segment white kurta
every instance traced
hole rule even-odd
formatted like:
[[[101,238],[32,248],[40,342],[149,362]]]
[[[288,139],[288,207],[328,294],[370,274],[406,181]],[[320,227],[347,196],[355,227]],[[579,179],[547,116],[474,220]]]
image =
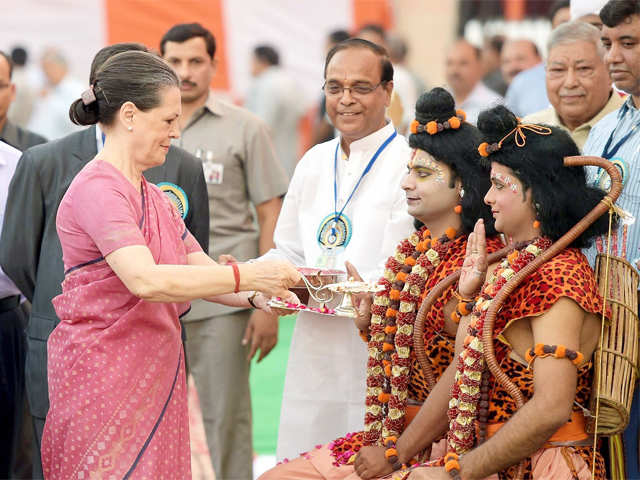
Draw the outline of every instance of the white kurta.
[[[363,429],[367,349],[351,319],[330,317],[302,311],[298,316],[291,344],[281,412],[277,453],[278,458],[292,458],[316,445],[330,441],[348,432]],[[400,186],[406,172],[410,151],[405,138],[398,134],[381,154],[362,182],[344,212],[352,222],[353,234],[342,256],[353,264],[366,280],[377,280],[381,274],[386,258],[392,254],[397,243],[412,232],[413,218],[407,214],[405,195]],[[338,138],[314,147],[306,153],[297,166],[282,208],[274,236],[277,252],[299,266],[314,266],[323,252],[317,241],[318,228],[323,218],[334,211],[334,155]],[[369,161],[380,146],[394,131],[390,123],[384,128],[350,145],[350,154],[347,160],[340,150],[338,156],[338,211],[342,207]]]

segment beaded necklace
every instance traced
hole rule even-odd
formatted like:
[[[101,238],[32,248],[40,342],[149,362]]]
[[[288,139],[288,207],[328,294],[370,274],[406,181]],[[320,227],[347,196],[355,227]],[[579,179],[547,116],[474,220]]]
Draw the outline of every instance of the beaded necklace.
[[[480,294],[476,299],[464,344],[464,349],[458,357],[456,374],[448,411],[450,426],[447,436],[448,450],[461,454],[471,449],[474,445],[474,432],[477,419],[479,426],[479,440],[484,441],[486,434],[486,424],[488,416],[489,397],[488,392],[489,374],[485,369],[484,351],[481,336],[488,309],[497,294],[507,281],[550,246],[552,242],[546,238],[537,238],[534,242],[521,249],[512,251],[499,265],[484,285]]]
[[[388,259],[383,278],[379,283],[385,287],[383,291],[376,294],[371,310],[370,339],[368,343],[367,386],[364,440],[364,445],[384,445],[389,438],[398,438],[404,428],[411,363],[410,354],[413,341],[413,328],[423,289],[427,280],[444,257],[456,235],[455,229],[449,228],[440,239],[432,240],[430,231],[424,227],[399,244],[394,255]]]

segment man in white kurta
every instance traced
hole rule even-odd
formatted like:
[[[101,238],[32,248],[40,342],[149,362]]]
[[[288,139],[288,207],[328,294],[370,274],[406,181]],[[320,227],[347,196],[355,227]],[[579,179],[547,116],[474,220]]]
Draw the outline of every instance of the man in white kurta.
[[[407,214],[405,196],[400,186],[411,153],[405,138],[395,133],[394,126],[383,116],[391,95],[393,70],[380,47],[360,39],[353,39],[342,43],[328,54],[325,71],[327,112],[341,137],[314,147],[304,155],[297,166],[282,208],[274,236],[276,251],[297,265],[344,268],[344,261],[349,260],[366,280],[377,280],[382,273],[384,262],[399,241],[412,231],[412,218]],[[277,454],[279,459],[292,457],[350,431],[361,430],[363,426],[367,360],[366,347],[352,321],[348,318],[326,316],[302,311],[298,315],[291,345],[281,412]],[[335,233],[338,239],[333,243],[331,227],[333,217],[340,217]]]

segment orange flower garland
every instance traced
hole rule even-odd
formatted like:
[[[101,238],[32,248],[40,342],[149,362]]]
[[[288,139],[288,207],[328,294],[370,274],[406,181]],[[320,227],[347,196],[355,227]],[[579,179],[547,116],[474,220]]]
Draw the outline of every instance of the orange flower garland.
[[[467,337],[464,342],[464,349],[458,357],[457,370],[449,404],[448,414],[450,422],[447,438],[448,449],[458,454],[464,453],[473,447],[475,442],[475,426],[478,420],[478,405],[480,401],[488,402],[488,392],[482,390],[483,372],[485,364],[484,353],[481,337],[484,323],[488,309],[496,295],[508,280],[551,245],[551,241],[545,238],[539,238],[515,254],[513,252],[507,256],[493,273],[483,287],[481,294],[477,297],[472,313],[474,317],[469,324]],[[479,425],[482,436],[483,425]],[[483,405],[480,413],[487,408]]]
[[[437,240],[431,240],[430,231],[423,227],[420,231],[413,234],[398,245],[395,255],[388,259],[383,279],[379,283],[385,286],[385,290],[376,294],[372,308],[367,376],[367,389],[364,439],[364,445],[386,445],[390,439],[399,437],[404,428],[410,371],[410,354],[413,343],[413,327],[422,291],[428,278],[440,263],[456,234],[455,230],[449,228],[445,235]]]

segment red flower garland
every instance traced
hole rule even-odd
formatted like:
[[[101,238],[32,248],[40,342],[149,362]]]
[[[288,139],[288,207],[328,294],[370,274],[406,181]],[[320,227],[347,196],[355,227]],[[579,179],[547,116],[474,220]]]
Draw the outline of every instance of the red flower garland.
[[[364,445],[385,445],[385,441],[391,437],[398,437],[404,429],[411,361],[410,354],[413,343],[413,327],[426,280],[433,273],[450,246],[455,234],[454,229],[448,229],[446,234],[438,240],[431,240],[430,231],[423,227],[420,231],[413,234],[398,245],[395,255],[387,260],[384,276],[379,283],[385,287],[383,291],[376,293],[371,311],[370,339],[368,347],[367,389],[364,440]]]

